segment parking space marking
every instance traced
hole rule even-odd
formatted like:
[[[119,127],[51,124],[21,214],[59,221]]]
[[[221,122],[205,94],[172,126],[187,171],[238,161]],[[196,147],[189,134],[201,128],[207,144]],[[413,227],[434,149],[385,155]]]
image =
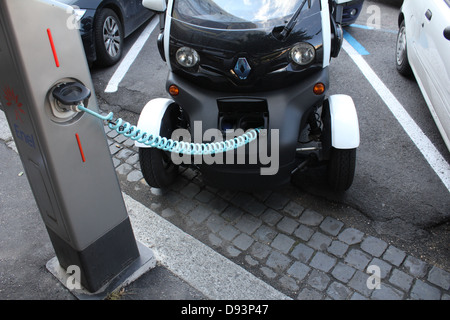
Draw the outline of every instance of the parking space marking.
[[[450,166],[433,144],[411,117],[398,100],[389,89],[376,74],[373,70],[360,54],[352,47],[348,41],[344,40],[343,48],[355,63],[366,78],[379,95],[396,118],[405,131],[417,147],[450,193]]]
[[[387,32],[385,33],[397,34],[398,32],[398,31],[386,29],[379,28],[365,25],[353,24],[352,24],[348,26],[350,27],[362,29],[374,31]]]
[[[370,54],[351,34],[345,30],[344,31],[344,39],[361,55],[370,55]]]
[[[159,19],[156,15],[147,26],[141,34],[120,64],[110,80],[105,90],[105,93],[110,93],[117,92],[120,83],[139,54],[148,39],[156,27],[159,23]]]

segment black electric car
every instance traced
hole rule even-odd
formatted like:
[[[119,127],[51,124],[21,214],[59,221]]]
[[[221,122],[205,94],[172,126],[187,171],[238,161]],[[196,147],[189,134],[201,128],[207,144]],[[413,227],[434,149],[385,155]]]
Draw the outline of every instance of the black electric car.
[[[248,0],[229,1],[221,0],[144,0],[142,5],[160,13],[162,28],[158,43],[162,59],[167,62],[169,73],[166,86],[171,98],[154,99],[145,106],[139,118],[138,127],[149,134],[173,138],[177,130],[184,129],[199,146],[198,158],[206,144],[226,138],[237,139],[240,133],[256,129],[259,134],[255,147],[247,146],[229,150],[213,159],[195,159],[185,156],[181,162],[178,154],[171,154],[138,142],[142,172],[149,185],[160,188],[170,185],[176,178],[178,165],[192,165],[200,171],[205,182],[221,188],[247,190],[276,187],[288,183],[293,173],[310,165],[324,164],[328,166],[328,179],[333,189],[340,191],[346,190],[351,186],[355,170],[356,150],[359,145],[359,128],[356,110],[352,98],[345,95],[326,96],[329,85],[329,67],[331,58],[338,56],[342,44],[341,9],[346,0],[274,0],[270,1]],[[215,132],[212,139],[210,129]],[[181,136],[177,133],[175,139]]]

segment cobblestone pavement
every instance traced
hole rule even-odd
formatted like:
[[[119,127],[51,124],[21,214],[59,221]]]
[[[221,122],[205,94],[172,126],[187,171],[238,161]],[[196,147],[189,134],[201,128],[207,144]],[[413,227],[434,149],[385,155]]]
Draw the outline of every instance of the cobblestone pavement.
[[[170,189],[163,192],[151,188],[145,183],[140,170],[137,150],[131,140],[119,135],[105,126],[107,136],[114,165],[123,189],[158,214],[188,233],[233,261],[293,299],[341,299],[404,299],[450,300],[450,272],[415,256],[392,242],[347,225],[332,213],[323,213],[313,209],[309,202],[299,200],[298,191],[293,187],[288,187],[276,192],[268,191],[256,193],[232,192],[220,190],[204,185],[199,175],[191,169],[182,169],[179,179]],[[0,140],[17,152],[2,111],[0,113]],[[380,281],[375,277],[380,275]]]
[[[132,141],[105,127],[114,164],[123,188],[155,212],[246,269],[293,299],[337,299],[342,300],[351,299],[450,300],[450,272],[416,257],[396,245],[346,224],[332,214],[318,212],[299,200],[294,186],[274,192],[270,191],[251,193],[224,191],[205,185],[197,172],[191,169],[181,169],[180,177],[170,189],[163,191],[150,188],[144,180],[139,167],[138,153]]]

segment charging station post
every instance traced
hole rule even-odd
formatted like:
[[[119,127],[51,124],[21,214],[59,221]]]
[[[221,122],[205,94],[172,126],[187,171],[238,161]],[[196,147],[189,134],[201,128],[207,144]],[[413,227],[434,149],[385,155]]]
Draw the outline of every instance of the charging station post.
[[[74,266],[79,267],[81,284],[89,295],[100,292],[124,275],[131,276],[137,272],[154,267],[155,259],[150,249],[136,242],[112,161],[102,122],[73,108],[73,106],[81,103],[93,110],[98,110],[92,82],[79,31],[68,27],[70,7],[52,0],[0,0],[0,98],[25,171],[60,266],[65,270]]]

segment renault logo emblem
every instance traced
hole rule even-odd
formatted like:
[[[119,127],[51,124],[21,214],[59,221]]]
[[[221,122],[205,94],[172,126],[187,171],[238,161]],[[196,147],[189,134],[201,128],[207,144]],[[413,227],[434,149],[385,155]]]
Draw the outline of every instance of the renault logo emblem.
[[[251,69],[251,68],[246,58],[239,58],[234,68],[234,71],[237,76],[242,80],[246,80],[250,73]]]

